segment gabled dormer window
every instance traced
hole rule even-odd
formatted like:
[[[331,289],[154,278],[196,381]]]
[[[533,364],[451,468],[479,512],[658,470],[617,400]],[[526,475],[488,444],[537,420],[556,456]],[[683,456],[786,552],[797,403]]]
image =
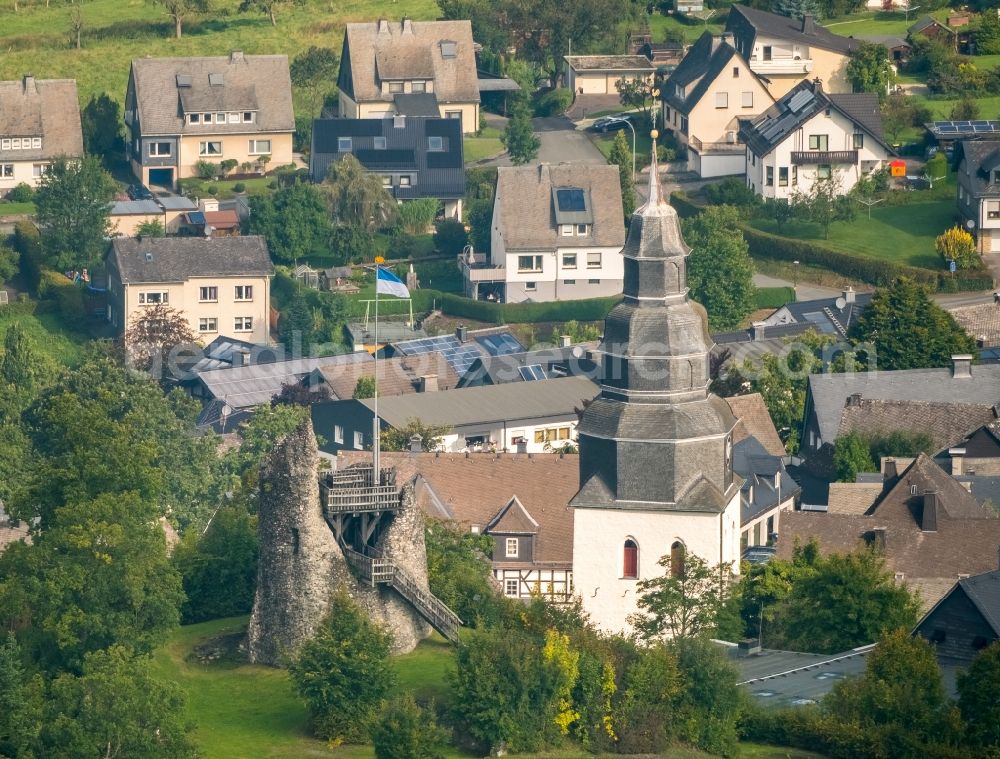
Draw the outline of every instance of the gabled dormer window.
[[[388,82],[388,89],[389,93],[395,94],[404,93],[404,82]]]
[[[188,115],[188,123],[193,124],[197,124],[201,123],[201,113],[192,113]]]

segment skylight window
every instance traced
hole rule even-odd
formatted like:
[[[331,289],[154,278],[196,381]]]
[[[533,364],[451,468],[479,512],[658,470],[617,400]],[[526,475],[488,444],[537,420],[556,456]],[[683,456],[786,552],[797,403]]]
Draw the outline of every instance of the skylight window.
[[[572,212],[585,211],[586,207],[583,189],[578,188],[565,188],[556,190],[558,209],[563,212]]]
[[[457,43],[453,41],[446,41],[448,40],[440,42],[441,54],[444,59],[453,59],[457,58]]]

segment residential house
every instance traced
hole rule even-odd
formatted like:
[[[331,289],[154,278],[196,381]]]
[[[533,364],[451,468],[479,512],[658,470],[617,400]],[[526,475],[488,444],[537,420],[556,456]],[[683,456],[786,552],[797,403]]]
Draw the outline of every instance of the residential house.
[[[953,159],[958,164],[957,179],[958,208],[967,229],[975,235],[978,253],[983,254],[1000,251],[1000,142],[992,141],[962,140],[956,144],[956,152]]]
[[[765,83],[755,74],[733,46],[724,38],[717,38],[707,31],[691,47],[681,62],[661,86],[664,128],[672,133],[676,141],[687,149],[687,168],[704,178],[743,173],[746,169],[745,147],[739,141],[739,121],[759,114],[774,103]]]
[[[681,42],[671,42],[659,43],[647,42],[639,49],[639,54],[649,59],[656,68],[657,72],[671,72],[680,64],[685,54],[685,45]]]
[[[648,84],[652,84],[656,68],[649,58],[641,54],[634,55],[564,55],[566,85],[575,95],[608,94],[616,95],[619,91],[616,85],[618,81],[640,80]]]
[[[972,356],[958,354],[949,368],[865,371],[813,374],[808,377],[802,437],[802,454],[811,456],[823,451],[830,453],[837,436],[853,431],[865,434],[886,434],[896,431],[925,432],[931,435],[936,448],[957,444],[972,430],[996,418],[995,405],[1000,397],[1000,364],[971,365]]]
[[[363,361],[347,364],[325,364],[318,367],[303,382],[312,388],[325,388],[333,399],[352,399],[359,381],[363,378],[375,379],[377,374],[378,394],[380,398],[419,392],[430,392],[453,389],[459,386],[459,378],[445,357],[440,354],[435,353],[413,356],[402,356],[376,361]]]
[[[437,106],[432,104],[432,116],[414,116],[396,115],[391,119],[351,118],[314,120],[310,158],[310,175],[315,182],[321,182],[326,177],[330,164],[352,154],[369,172],[379,175],[385,189],[399,201],[420,198],[430,198],[442,201],[445,218],[461,219],[465,183],[463,141],[460,121],[437,116]],[[433,99],[430,94],[406,96],[415,99]]]
[[[872,293],[859,293],[848,287],[837,297],[800,301],[792,301],[777,309],[767,316],[753,323],[749,328],[714,334],[713,339],[718,346],[730,346],[738,344],[771,340],[777,340],[783,344],[785,339],[799,336],[811,331],[840,338],[846,338],[850,329],[871,302]]]
[[[563,163],[528,167],[500,167],[494,201],[490,257],[472,252],[459,257],[459,265],[464,277],[466,295],[473,298],[513,303],[579,299],[614,295],[622,292],[624,269],[621,251],[625,241],[624,215],[618,170],[616,166]]]
[[[159,191],[150,198],[135,200],[120,200],[112,202],[109,220],[112,227],[112,235],[135,236],[143,223],[156,221],[160,223],[167,234],[184,234],[187,230],[187,213],[199,211],[200,205],[204,201],[196,202],[182,195],[178,195],[168,191]]]
[[[914,632],[932,643],[939,659],[967,666],[980,651],[1000,640],[1000,570],[994,570],[959,579],[942,599],[932,607],[918,624]]]
[[[562,376],[587,376],[597,381],[599,366],[594,353],[598,343],[571,344],[565,336],[559,346],[495,355],[485,355],[475,359],[460,380],[459,387],[465,387],[501,384],[511,382],[526,382]]]
[[[897,468],[894,460],[887,461],[881,489],[871,504],[857,503],[855,513],[820,513],[795,511],[782,514],[777,556],[790,559],[796,544],[816,538],[822,553],[844,553],[865,545],[875,546],[884,554],[888,570],[895,573],[897,581],[905,583],[920,593],[925,609],[935,604],[961,576],[989,571],[996,568],[1000,546],[1000,519],[993,508],[983,505],[958,481],[946,473],[928,456],[921,454],[904,470]]]
[[[957,33],[946,24],[938,21],[929,15],[924,15],[907,29],[907,35],[911,39],[919,35],[944,44],[954,49],[957,45]]]
[[[740,140],[746,144],[747,186],[763,198],[790,199],[798,193],[808,194],[818,181],[830,180],[837,194],[846,194],[864,177],[883,167],[894,154],[883,136],[878,97],[871,93],[827,94],[818,81],[802,81],[757,118],[744,122],[740,129]]]
[[[126,158],[142,184],[174,189],[178,180],[198,175],[198,162],[220,163],[231,159],[258,172],[292,163],[292,138],[295,128],[288,60],[285,55],[246,55],[236,50],[228,56],[180,58],[139,58],[132,61],[125,101]]]
[[[423,335],[404,324],[396,323],[396,336],[387,335],[383,342],[380,324],[379,347],[382,355],[389,357],[431,355],[444,357],[460,379],[472,368],[476,359],[524,352],[524,348],[507,325],[471,330],[462,324],[458,325],[453,334],[436,335],[431,337]]]
[[[40,80],[29,74],[18,81],[0,81],[0,198],[20,184],[36,187],[51,161],[57,157],[79,158],[84,154],[78,95],[75,81],[67,79]]]
[[[726,31],[734,36],[734,45],[753,71],[765,81],[772,96],[779,99],[804,79],[820,79],[828,93],[851,93],[853,88],[847,76],[847,66],[851,53],[862,44],[861,40],[835,34],[817,23],[813,15],[807,14],[801,18],[793,18],[741,5],[732,5],[727,21]]]
[[[108,320],[127,339],[129,326],[134,318],[150,306],[165,304],[179,312],[199,339],[208,342],[221,335],[234,337],[256,343],[267,343],[270,338],[270,279],[273,269],[263,236],[200,238],[181,237],[145,238],[114,238],[106,260],[108,275]]]
[[[954,441],[936,455],[935,460],[955,477],[1000,477],[1000,421],[993,420],[973,429],[959,441]],[[1000,498],[995,501],[1000,505]]]
[[[696,13],[704,11],[705,7],[704,0],[674,0],[674,10],[678,13],[684,14],[687,13]]]
[[[894,35],[861,35],[857,38],[867,42],[884,45],[889,53],[890,59],[895,66],[900,67],[906,64],[912,52],[912,44],[905,38]]]
[[[471,23],[467,20],[433,21],[414,21],[404,18],[400,23],[381,19],[375,22],[350,23],[346,25],[338,79],[340,117],[356,119],[383,119],[406,111],[408,96],[428,95],[437,108],[436,115],[460,120],[462,133],[473,133],[479,129],[480,96]]]
[[[381,428],[403,429],[415,418],[427,425],[445,427],[448,431],[442,437],[439,449],[444,452],[487,450],[540,453],[570,445],[574,442],[579,409],[597,393],[598,387],[586,377],[566,377],[533,382],[524,385],[512,384],[432,391],[397,395],[378,399],[377,409]],[[342,450],[367,450],[371,448],[376,405],[374,399],[353,399],[314,404],[312,408],[313,423],[317,433],[323,437],[322,452],[333,455]]]

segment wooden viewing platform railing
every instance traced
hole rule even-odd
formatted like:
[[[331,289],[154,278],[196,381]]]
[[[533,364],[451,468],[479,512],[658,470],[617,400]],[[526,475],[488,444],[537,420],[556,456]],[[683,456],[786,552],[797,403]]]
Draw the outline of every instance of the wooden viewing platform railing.
[[[460,618],[442,602],[429,592],[422,589],[410,575],[396,565],[392,560],[376,549],[366,548],[364,554],[342,544],[343,551],[347,562],[360,577],[374,587],[380,584],[385,584],[392,588],[415,608],[422,617],[436,630],[449,641],[458,642],[458,631],[462,623]]]
[[[400,492],[395,483],[395,472],[391,469],[382,469],[380,478],[375,479],[373,466],[366,466],[325,473],[320,477],[320,493],[322,506],[327,515],[373,511],[398,510],[400,505]]]

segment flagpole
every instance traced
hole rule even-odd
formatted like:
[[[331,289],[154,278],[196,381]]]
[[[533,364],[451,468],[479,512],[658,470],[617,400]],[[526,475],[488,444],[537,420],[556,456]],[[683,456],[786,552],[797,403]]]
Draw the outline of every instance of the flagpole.
[[[376,286],[375,297],[374,335],[375,349],[374,357],[375,361],[374,370],[374,409],[373,432],[373,454],[374,478],[373,485],[380,485],[380,424],[378,406],[378,354],[379,350],[378,335],[379,301],[379,269],[384,258],[378,254],[375,258],[375,282]]]

